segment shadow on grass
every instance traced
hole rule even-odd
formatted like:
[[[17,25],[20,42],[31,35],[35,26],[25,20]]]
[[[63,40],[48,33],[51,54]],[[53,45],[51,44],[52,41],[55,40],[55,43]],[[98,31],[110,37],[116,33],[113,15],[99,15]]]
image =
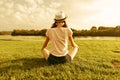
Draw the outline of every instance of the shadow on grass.
[[[113,50],[112,52],[116,53],[120,53],[120,50]]]
[[[42,67],[49,66],[48,62],[46,61],[44,60],[46,59],[40,58],[21,58],[23,59],[10,60],[11,61],[1,62],[0,65],[0,73],[3,72],[8,72],[10,70],[14,70],[12,71],[17,70],[25,70],[23,71],[29,70],[34,68],[38,68]]]
[[[112,63],[114,67],[119,68],[120,68],[120,61],[116,60],[112,60],[111,63]]]

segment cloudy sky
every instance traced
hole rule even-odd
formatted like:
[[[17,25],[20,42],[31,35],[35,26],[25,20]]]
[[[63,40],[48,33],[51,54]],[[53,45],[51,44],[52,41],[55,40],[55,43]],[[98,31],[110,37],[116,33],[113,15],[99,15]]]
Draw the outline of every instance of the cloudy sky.
[[[67,21],[69,27],[77,29],[89,29],[93,26],[99,27],[100,26],[115,26],[120,25],[120,9],[119,11],[120,4],[119,6],[120,0],[0,0],[0,31],[3,30],[23,29],[37,29],[50,28],[52,23],[54,22],[54,16],[56,12],[60,11],[64,11],[67,16],[68,16]]]

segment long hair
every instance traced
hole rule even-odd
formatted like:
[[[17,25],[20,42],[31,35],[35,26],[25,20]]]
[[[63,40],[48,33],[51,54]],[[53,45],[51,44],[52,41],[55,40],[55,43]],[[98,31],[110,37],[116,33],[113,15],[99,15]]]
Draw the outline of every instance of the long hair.
[[[57,27],[56,23],[58,22],[55,22],[53,23],[51,28],[56,28]],[[67,28],[68,27],[65,21],[64,20],[64,25],[61,27]]]

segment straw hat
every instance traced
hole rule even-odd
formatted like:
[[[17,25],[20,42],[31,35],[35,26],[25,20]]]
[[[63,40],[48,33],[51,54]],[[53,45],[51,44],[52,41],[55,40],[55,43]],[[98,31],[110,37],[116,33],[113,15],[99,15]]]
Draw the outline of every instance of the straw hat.
[[[67,17],[63,11],[59,11],[61,12],[58,12],[55,16],[54,20],[57,21],[65,21],[65,20]]]

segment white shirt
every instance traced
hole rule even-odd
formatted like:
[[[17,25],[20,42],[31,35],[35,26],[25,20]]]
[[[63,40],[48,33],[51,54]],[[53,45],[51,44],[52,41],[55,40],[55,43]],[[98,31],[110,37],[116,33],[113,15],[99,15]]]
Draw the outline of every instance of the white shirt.
[[[51,44],[50,54],[52,54],[56,56],[63,56],[67,54],[68,52],[68,37],[72,35],[73,33],[71,29],[69,28],[51,28],[47,30],[46,35],[47,36],[49,37]]]

